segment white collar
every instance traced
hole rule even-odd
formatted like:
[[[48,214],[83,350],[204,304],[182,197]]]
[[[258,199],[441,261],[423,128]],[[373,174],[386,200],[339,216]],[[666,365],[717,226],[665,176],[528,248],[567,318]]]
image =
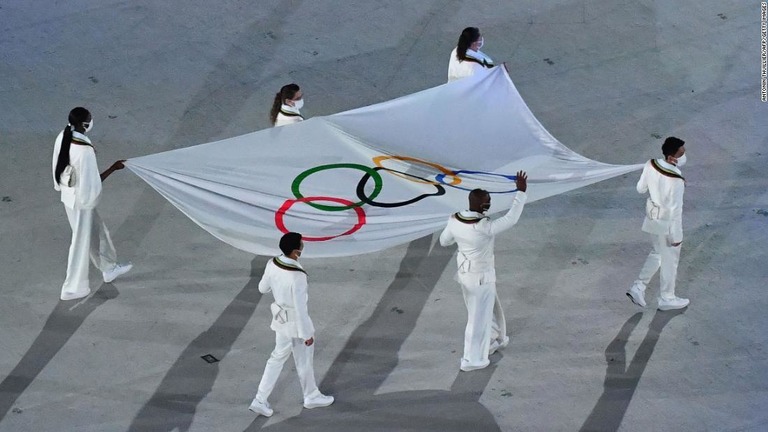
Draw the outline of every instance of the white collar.
[[[73,129],[72,134],[73,137],[85,142],[89,144],[91,144],[91,142],[89,138],[86,135],[74,130]]]
[[[668,162],[664,159],[656,159],[657,163],[664,168],[675,172],[679,174],[681,174],[680,170],[677,166],[672,164]]]
[[[303,269],[303,268],[299,262],[282,254],[276,258],[281,262],[285,264],[292,265],[297,267]]]
[[[284,111],[292,113],[299,114],[300,116],[300,111],[293,106],[285,105],[287,104],[282,104],[281,107],[281,111]]]
[[[461,215],[465,217],[473,217],[482,218],[486,217],[486,215],[482,213],[470,210],[464,210],[460,212]]]
[[[482,60],[486,60],[487,62],[492,63],[492,59],[481,51],[475,51],[471,49],[468,48],[466,52],[466,56],[469,57],[482,61]]]

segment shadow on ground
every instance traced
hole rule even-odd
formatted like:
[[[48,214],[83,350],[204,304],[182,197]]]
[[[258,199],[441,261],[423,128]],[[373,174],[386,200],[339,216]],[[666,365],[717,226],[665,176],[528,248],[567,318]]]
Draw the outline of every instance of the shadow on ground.
[[[628,367],[626,363],[626,355],[625,348],[628,338],[642,317],[642,313],[638,312],[627,320],[615,338],[608,346],[605,352],[607,367],[603,393],[597,402],[590,415],[583,424],[580,431],[615,431],[619,428],[643,373],[654,350],[663,329],[673,318],[684,313],[685,309],[670,311],[657,311],[650,324],[648,331]]]
[[[94,294],[80,303],[69,301],[60,301],[49,316],[42,330],[18,364],[0,384],[0,422],[4,418],[18,398],[22,394],[80,327],[90,314],[107,301],[115,298],[120,294],[112,284],[103,284]]]
[[[471,430],[496,431],[500,430],[491,413],[478,401],[493,374],[500,355],[493,355],[491,367],[473,372],[458,372],[458,357],[456,365],[457,377],[449,391],[439,390],[408,391],[376,395],[376,391],[398,365],[398,352],[415,327],[417,319],[453,254],[453,249],[435,248],[430,252],[431,236],[411,242],[395,278],[379,302],[372,315],[353,332],[345,346],[337,357],[320,385],[321,390],[336,397],[336,402],[330,407],[304,411],[298,416],[263,428],[267,418],[259,417],[245,430],[296,431],[344,431],[348,430],[383,431],[462,431]],[[285,374],[280,380],[297,381],[296,377]],[[272,406],[277,411],[281,406]]]
[[[224,310],[208,330],[202,333],[187,346],[168,371],[152,396],[136,415],[128,431],[187,431],[192,423],[198,405],[211,391],[219,372],[219,363],[208,363],[200,357],[209,353],[219,360],[223,360],[247,324],[263,295],[258,290],[258,284],[268,257],[257,257],[252,260],[250,280]]]

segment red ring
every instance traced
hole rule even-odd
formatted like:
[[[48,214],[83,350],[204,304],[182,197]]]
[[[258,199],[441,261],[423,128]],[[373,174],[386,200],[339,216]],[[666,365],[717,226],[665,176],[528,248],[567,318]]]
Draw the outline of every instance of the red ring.
[[[289,231],[286,227],[283,218],[288,209],[298,202],[327,201],[348,206],[355,206],[354,202],[341,198],[318,196],[287,199],[275,213],[275,224],[282,233],[288,233]],[[360,229],[366,222],[366,216],[362,207],[351,207],[357,214],[358,221],[352,228],[341,234],[333,236],[317,237],[313,237],[302,235],[302,239],[306,241],[327,241],[339,237],[352,234]]]

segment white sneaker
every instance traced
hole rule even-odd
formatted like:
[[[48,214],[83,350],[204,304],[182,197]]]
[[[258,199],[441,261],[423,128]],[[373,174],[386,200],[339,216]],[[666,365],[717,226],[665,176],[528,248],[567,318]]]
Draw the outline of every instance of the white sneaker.
[[[106,272],[103,272],[103,279],[105,283],[110,283],[120,276],[126,273],[132,269],[133,265],[132,263],[127,263],[125,264],[117,264],[110,270]]]
[[[249,407],[249,410],[257,414],[257,415],[262,415],[266,417],[271,417],[273,414],[273,410],[267,402],[262,402],[254,398],[252,402]]]
[[[491,343],[489,347],[489,356],[493,354],[498,350],[503,348],[507,346],[509,342],[509,338],[508,336],[504,336],[504,338],[500,341],[499,339],[495,339],[491,341]]]
[[[634,304],[644,308],[647,305],[644,296],[644,290],[642,290],[640,284],[635,283],[629,290],[626,294]]]
[[[690,303],[689,299],[675,297],[673,299],[667,300],[659,298],[658,303],[658,310],[664,311],[671,310],[681,309],[687,307]]]
[[[462,358],[460,369],[462,371],[468,372],[471,371],[485,368],[485,367],[489,366],[490,362],[488,359],[478,364],[472,364],[468,362],[465,362]]]
[[[334,397],[327,395],[319,394],[319,395],[311,398],[304,401],[304,408],[311,409],[321,407],[326,407],[330,405],[334,402]]]
[[[88,296],[91,292],[89,288],[88,288],[84,291],[75,293],[69,292],[63,292],[60,297],[60,299],[65,301],[70,300],[80,299]]]

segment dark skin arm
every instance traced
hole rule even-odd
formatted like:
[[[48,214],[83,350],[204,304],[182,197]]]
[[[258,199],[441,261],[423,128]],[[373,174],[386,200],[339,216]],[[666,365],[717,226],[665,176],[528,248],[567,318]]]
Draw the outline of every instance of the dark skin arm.
[[[114,163],[106,170],[100,174],[100,177],[102,182],[114,172],[123,169],[125,160],[119,160]]]

